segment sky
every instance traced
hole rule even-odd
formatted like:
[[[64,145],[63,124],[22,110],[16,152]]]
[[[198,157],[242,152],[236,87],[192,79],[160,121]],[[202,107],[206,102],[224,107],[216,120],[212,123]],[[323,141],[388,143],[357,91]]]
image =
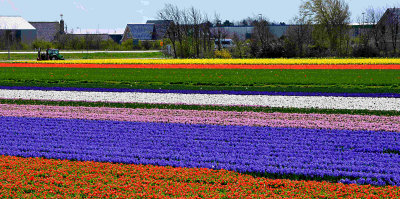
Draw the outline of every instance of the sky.
[[[302,1],[300,0],[247,0],[243,1],[231,0],[115,0],[111,1],[107,0],[0,0],[0,16],[20,16],[29,21],[59,21],[61,13],[70,32],[72,28],[76,31],[83,29],[124,29],[128,23],[143,23],[150,19],[156,19],[158,11],[160,10],[168,3],[176,5],[180,8],[187,8],[194,7],[205,13],[212,19],[216,12],[222,20],[239,21],[245,18],[257,16],[261,14],[272,22],[281,22],[290,23],[291,19],[297,14]],[[399,0],[347,0],[350,8],[351,16],[351,22],[357,22],[357,18],[361,16],[363,11],[370,7],[379,8],[400,7]]]

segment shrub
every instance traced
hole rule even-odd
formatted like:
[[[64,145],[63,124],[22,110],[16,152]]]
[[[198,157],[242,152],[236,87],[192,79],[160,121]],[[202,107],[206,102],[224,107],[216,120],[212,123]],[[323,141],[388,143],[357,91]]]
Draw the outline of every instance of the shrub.
[[[33,41],[31,45],[32,47],[32,49],[40,49],[38,48],[45,49],[52,48],[53,46],[54,45],[50,42],[49,42],[42,40],[37,40]]]
[[[132,50],[134,46],[133,45],[133,40],[131,39],[129,39],[127,40],[123,42],[122,42],[121,46],[122,44],[122,49],[125,50]]]
[[[353,57],[375,57],[379,56],[379,53],[372,47],[368,45],[364,46],[365,45],[362,45],[354,47],[352,53]]]
[[[216,50],[214,53],[214,57],[217,58],[228,59],[232,58],[232,57],[229,51],[225,49],[221,49],[223,50]]]

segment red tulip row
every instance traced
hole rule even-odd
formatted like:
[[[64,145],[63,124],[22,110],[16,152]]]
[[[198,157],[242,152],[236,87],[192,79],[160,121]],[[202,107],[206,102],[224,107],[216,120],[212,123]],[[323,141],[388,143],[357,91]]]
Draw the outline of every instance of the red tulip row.
[[[281,64],[275,65],[265,65],[243,64],[177,64],[105,64],[83,63],[66,64],[64,63],[0,63],[0,67],[24,67],[47,68],[146,68],[169,69],[365,69],[400,70],[400,64],[387,64],[375,65],[348,64],[335,65],[329,64],[316,64],[294,65]]]
[[[50,197],[60,198],[71,197],[102,197],[111,197],[132,198],[137,197],[166,198],[184,197],[197,198],[244,198],[248,197],[255,198],[362,198],[400,198],[400,187],[387,186],[383,187],[348,185],[337,183],[305,181],[275,180],[255,177],[230,171],[192,168],[177,168],[145,165],[132,165],[92,162],[85,162],[62,160],[55,160],[39,158],[25,158],[6,156],[0,156],[0,198],[7,197],[15,198],[39,196],[43,198]]]

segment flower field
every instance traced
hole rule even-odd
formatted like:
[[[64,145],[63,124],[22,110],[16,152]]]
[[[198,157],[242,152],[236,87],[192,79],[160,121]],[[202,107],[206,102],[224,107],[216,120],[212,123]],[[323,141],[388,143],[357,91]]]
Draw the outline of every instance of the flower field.
[[[24,198],[45,196],[58,198],[71,197],[175,198],[179,197],[206,198],[400,198],[400,192],[400,65],[398,59],[328,59],[214,60],[83,60],[59,62],[23,63],[0,64],[0,197]]]
[[[83,60],[49,61],[40,62],[43,63],[52,64],[56,63],[67,64],[158,64],[180,64],[185,65],[189,64],[212,65],[277,65],[396,65],[400,64],[400,59],[396,58],[388,59],[390,58],[367,58],[363,59],[111,59]],[[17,63],[38,63],[35,61],[24,61],[22,62],[14,62]]]

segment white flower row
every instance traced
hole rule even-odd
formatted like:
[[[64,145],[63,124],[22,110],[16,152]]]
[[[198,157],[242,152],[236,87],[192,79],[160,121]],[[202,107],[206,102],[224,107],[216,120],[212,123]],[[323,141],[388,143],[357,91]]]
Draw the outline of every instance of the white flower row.
[[[271,107],[300,108],[338,109],[393,110],[400,111],[400,98],[381,98],[359,97],[336,97],[314,96],[279,96],[257,95],[239,95],[217,94],[190,94],[168,93],[147,93],[113,92],[93,92],[71,91],[52,91],[30,90],[10,90],[0,89],[0,98],[7,99],[19,99],[63,101],[77,101],[100,102],[142,103],[157,103],[180,104],[211,105],[267,106]]]

